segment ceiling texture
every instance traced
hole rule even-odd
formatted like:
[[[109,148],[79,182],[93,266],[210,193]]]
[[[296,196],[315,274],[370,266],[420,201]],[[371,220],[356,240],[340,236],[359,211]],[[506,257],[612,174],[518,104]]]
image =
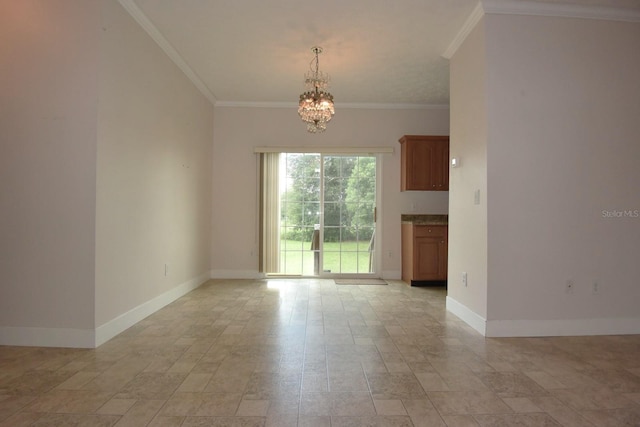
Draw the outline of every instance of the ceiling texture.
[[[449,102],[449,64],[444,55],[454,45],[471,21],[490,9],[498,13],[515,13],[519,10],[570,10],[597,16],[612,14],[619,16],[627,14],[636,21],[640,15],[640,0],[485,0],[481,3],[477,0],[327,0],[320,2],[301,0],[120,0],[120,2],[196,84],[215,105],[294,105],[304,89],[304,73],[308,71],[313,57],[312,46],[320,46],[324,50],[319,59],[320,70],[331,74],[330,91],[335,97],[336,106],[389,106],[402,107],[447,106]]]

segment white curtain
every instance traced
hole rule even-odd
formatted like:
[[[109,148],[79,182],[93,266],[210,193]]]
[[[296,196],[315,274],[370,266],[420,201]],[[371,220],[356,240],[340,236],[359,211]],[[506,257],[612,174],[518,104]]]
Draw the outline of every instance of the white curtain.
[[[280,217],[279,188],[279,171],[280,153],[261,153],[262,163],[261,189],[262,229],[262,271],[266,273],[278,273],[280,270],[280,232],[279,221]]]

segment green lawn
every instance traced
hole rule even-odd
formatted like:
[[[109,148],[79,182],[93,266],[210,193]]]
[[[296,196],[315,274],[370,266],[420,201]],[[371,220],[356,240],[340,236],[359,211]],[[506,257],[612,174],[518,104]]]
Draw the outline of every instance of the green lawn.
[[[323,270],[331,270],[331,273],[369,273],[369,242],[364,242],[350,241],[348,242],[325,242],[323,250],[324,263]],[[314,275],[314,252],[310,250],[311,242],[288,240],[281,240],[280,265],[282,274],[291,274]]]

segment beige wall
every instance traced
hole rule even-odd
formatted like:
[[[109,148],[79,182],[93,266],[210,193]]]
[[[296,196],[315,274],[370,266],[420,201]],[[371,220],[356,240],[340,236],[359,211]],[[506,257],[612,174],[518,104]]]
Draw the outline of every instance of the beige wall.
[[[449,130],[449,113],[447,109],[409,110],[341,109],[338,103],[335,116],[324,134],[309,134],[298,116],[295,108],[216,108],[213,156],[213,250],[211,264],[213,277],[255,277],[258,273],[257,188],[257,160],[253,150],[255,146],[385,146],[394,148],[394,154],[383,154],[381,224],[382,274],[388,278],[400,277],[400,214],[411,212],[415,204],[415,212],[446,214],[448,210],[448,192],[399,192],[400,160],[398,139],[405,134],[436,134],[447,135]]]
[[[487,72],[484,23],[481,21],[467,37],[450,62],[451,100],[451,156],[458,158],[461,166],[450,169],[450,188],[448,305],[459,304],[486,320],[487,301],[487,107]],[[463,286],[462,277],[464,271],[467,275],[467,287]],[[479,204],[475,204],[475,191],[480,193]],[[482,324],[479,328],[484,332]],[[474,319],[468,319],[472,324]]]
[[[211,203],[211,150],[213,135],[213,108],[207,100],[117,2],[103,0],[98,130],[96,257],[96,326],[100,327],[117,317],[181,285],[198,285],[209,276]],[[165,263],[169,269],[165,276]]]
[[[19,1],[0,1],[0,248],[0,338],[12,340],[21,332],[38,334],[37,328],[51,328],[60,331],[63,336],[76,333],[82,335],[93,329],[95,226],[96,127],[99,26],[99,5],[94,2],[61,1],[53,2]]]
[[[452,145],[469,151],[463,136],[472,125],[487,136],[486,148],[480,141],[476,148],[486,149],[486,224],[477,224],[487,229],[487,292],[485,308],[482,295],[476,295],[471,275],[468,290],[456,284],[458,271],[474,264],[473,254],[461,249],[463,239],[453,231],[451,274],[451,309],[475,327],[490,336],[565,335],[640,333],[638,246],[640,242],[640,211],[639,184],[640,87],[637,83],[637,71],[640,67],[640,24],[596,20],[488,14],[483,19],[452,60]],[[462,170],[452,172],[451,208],[452,228],[463,213],[458,199],[467,200],[472,196],[457,193],[466,187],[463,175],[467,173],[464,156]],[[467,88],[472,95],[485,83],[485,107],[458,93]],[[468,105],[456,105],[471,101],[481,115],[470,119]],[[569,294],[565,288],[568,280],[575,284]],[[476,247],[478,257],[483,258],[483,247]],[[476,73],[484,62],[484,75]],[[473,224],[472,215],[464,223]]]
[[[486,17],[489,111],[488,177],[489,205],[488,317],[492,334],[530,328],[544,332],[551,320],[554,330],[565,333],[609,333],[640,332],[640,264],[637,257],[640,240],[640,218],[604,218],[602,211],[640,210],[640,169],[637,162],[640,157],[640,88],[637,71],[640,67],[640,24],[579,19],[490,15]],[[572,294],[565,293],[565,282],[570,279],[576,283]],[[596,279],[601,291],[595,296],[591,290]]]
[[[211,186],[211,147],[213,135],[213,108],[116,1],[87,2],[82,0],[26,1],[0,1],[0,148],[0,270],[0,344],[91,347],[106,340],[208,278],[210,255]]]
[[[293,109],[219,107],[214,110],[116,2],[0,0],[0,231],[0,293],[0,344],[91,346],[105,340],[209,277],[252,277],[257,275],[257,167],[254,146],[392,146],[395,154],[383,155],[381,222],[382,275],[388,278],[400,277],[400,213],[451,213],[449,301],[489,335],[541,335],[607,333],[640,333],[638,244],[640,240],[638,187],[640,150],[640,88],[638,84],[640,24],[563,18],[486,15],[451,60],[452,155],[462,158],[462,168],[451,171],[451,207],[446,193],[399,192],[399,137],[404,134],[449,134],[448,110],[388,110],[339,108],[325,135],[309,135]],[[468,272],[469,287],[461,287],[460,272]],[[574,280],[573,293],[565,293],[566,280]],[[480,205],[473,204],[473,191],[480,189]],[[597,280],[600,292],[591,292]]]

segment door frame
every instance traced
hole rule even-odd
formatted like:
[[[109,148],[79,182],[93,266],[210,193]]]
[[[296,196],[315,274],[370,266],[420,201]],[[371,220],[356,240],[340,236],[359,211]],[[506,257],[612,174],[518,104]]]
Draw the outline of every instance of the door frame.
[[[376,157],[376,213],[374,263],[374,273],[325,273],[321,271],[319,276],[297,275],[288,275],[276,273],[268,273],[264,272],[265,254],[262,250],[259,258],[259,270],[263,275],[271,277],[322,278],[337,278],[341,277],[350,278],[382,278],[382,272],[383,222],[383,213],[381,207],[383,200],[383,190],[382,192],[384,154],[394,154],[394,146],[360,147],[337,146],[331,147],[300,147],[256,146],[253,152],[259,155],[263,153],[317,153],[325,155],[370,155]],[[264,201],[260,185],[257,185],[257,197],[260,207],[257,220],[258,239],[260,243],[260,248],[264,248],[264,229],[263,225]],[[258,171],[262,169],[262,162],[258,161]],[[261,174],[258,174],[258,183],[261,179]]]

